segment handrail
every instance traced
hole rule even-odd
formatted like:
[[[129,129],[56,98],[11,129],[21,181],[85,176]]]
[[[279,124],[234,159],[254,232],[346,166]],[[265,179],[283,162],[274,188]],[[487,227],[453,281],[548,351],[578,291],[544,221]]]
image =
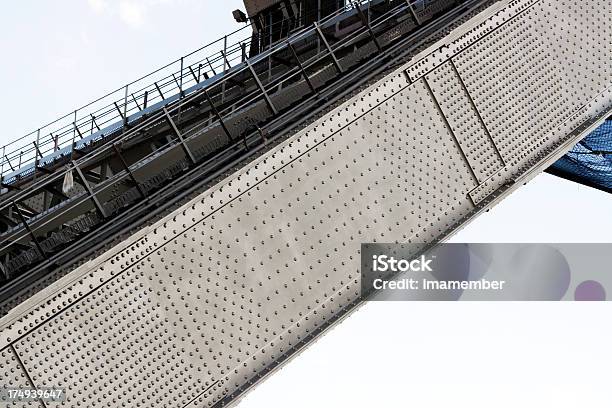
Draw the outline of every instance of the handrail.
[[[199,68],[199,76],[206,75],[217,70],[224,72],[222,54],[236,56],[236,46],[241,48],[241,44],[249,44],[251,39],[250,26],[245,26],[190,53],[86,104],[1,147],[0,168],[0,176],[18,169],[25,163],[31,163],[39,158],[62,148],[81,136],[94,134],[98,128],[110,123],[122,116],[133,114],[144,104],[145,92],[147,95],[147,105],[161,100],[158,90],[168,95],[195,82],[189,69]],[[146,79],[148,84],[142,84]]]
[[[236,67],[235,60],[241,59],[239,71],[233,71],[231,76],[244,70],[244,44],[250,44],[251,36],[228,46],[227,37],[241,32],[250,26],[246,26],[190,53],[185,56],[106,95],[51,123],[54,124],[73,115],[74,120],[63,127],[43,136],[40,129],[2,147],[2,153],[0,169],[3,183],[11,182],[5,176],[9,171],[16,172],[25,164],[37,166],[40,159],[47,155],[77,144],[81,138],[91,138],[90,142],[102,139],[106,135],[100,130],[105,130],[104,126],[112,126],[121,118],[126,121],[143,110],[143,105],[151,106],[150,102],[168,104],[175,101],[166,96],[173,91],[180,91],[171,97],[186,96],[182,93],[199,82],[193,77],[206,77],[208,72],[213,73],[213,77],[209,77],[212,82],[206,85],[207,89],[220,79],[217,72],[226,74],[232,69],[227,66]],[[133,92],[129,92],[129,86],[177,64],[182,64],[181,69]],[[123,98],[114,101],[93,112],[79,118],[77,112],[119,92],[123,92]],[[359,0],[349,2],[337,11],[320,20],[317,24],[325,24],[340,14],[355,8],[355,6],[382,0]],[[197,59],[188,66],[184,58],[193,56],[219,42],[223,42],[223,48],[211,55]],[[284,39],[251,59],[252,64],[266,58],[278,50],[285,47]],[[295,41],[313,32],[312,25],[292,33],[288,38]],[[7,153],[6,148],[32,135],[37,136],[34,142],[29,141],[19,148]],[[422,5],[423,0],[406,0],[408,6]],[[114,142],[120,142],[133,133],[133,128]],[[90,158],[91,153],[79,158],[78,163]],[[107,134],[122,128],[122,125],[108,130]],[[19,160],[16,169],[12,162],[15,158]],[[194,70],[194,63],[199,70],[197,74]],[[86,124],[89,130],[82,131]],[[205,69],[203,76],[201,68]],[[61,174],[69,170],[65,169]]]
[[[292,35],[287,39],[278,42],[254,57],[227,71],[227,75],[219,75],[211,78],[204,87],[193,92],[188,96],[176,98],[157,110],[150,116],[118,137],[107,141],[96,149],[74,160],[67,166],[51,174],[43,175],[25,190],[18,192],[8,200],[0,205],[0,211],[2,211],[47,185],[64,177],[67,173],[86,165],[91,160],[107,152],[115,146],[132,138],[142,129],[178,110],[180,112],[181,107],[190,103],[207,92],[210,88],[218,86],[256,64],[271,58],[273,54],[284,50],[291,49],[291,45],[310,38],[320,38],[321,33],[318,28],[328,26],[330,21],[341,13],[352,8],[352,4],[344,7],[316,24],[302,29]],[[76,201],[69,199],[73,203],[61,207],[60,211],[67,211],[78,203],[95,197],[101,191],[110,187],[114,182],[118,182],[128,176],[129,168],[116,174],[112,177],[89,191],[89,195],[75,197]],[[366,25],[336,43],[332,44],[331,50],[322,52],[302,62],[303,66],[314,64],[318,60],[334,54],[334,50],[344,47],[343,43],[351,38],[358,38],[363,35],[367,35]],[[396,15],[403,9],[404,13],[415,4],[422,4],[422,0],[413,1],[395,0],[399,4],[375,21],[376,25],[381,24]],[[45,226],[51,220],[47,220],[37,225],[30,225],[30,229],[8,232],[12,238],[8,239],[0,251],[7,249],[15,242]],[[265,88],[271,89],[279,85],[278,81],[284,81],[285,75],[281,75],[265,87],[263,91],[255,95],[255,99],[265,97]],[[171,143],[143,158],[139,159],[139,163],[146,161],[151,156],[172,147]],[[358,4],[378,2],[383,0],[359,0]],[[191,139],[194,135],[184,134],[185,140]],[[219,118],[207,126],[209,127],[219,123]],[[245,106],[251,102],[241,99]],[[300,72],[296,66],[294,72]]]
[[[150,106],[178,93],[182,94],[185,90],[199,82],[203,78],[215,76],[220,73],[225,73],[230,67],[247,58],[253,34],[250,25],[244,26],[181,57],[54,120],[29,133],[14,140],[0,147],[0,174],[4,183],[10,182],[6,177],[18,172],[25,164],[39,166],[39,160],[100,131],[119,120],[124,120]],[[271,29],[275,29],[286,24],[291,27],[285,19],[278,22]]]

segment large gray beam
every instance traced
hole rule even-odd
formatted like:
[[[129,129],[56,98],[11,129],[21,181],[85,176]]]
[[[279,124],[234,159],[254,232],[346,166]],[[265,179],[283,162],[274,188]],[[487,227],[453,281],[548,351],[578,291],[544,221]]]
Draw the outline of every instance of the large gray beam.
[[[62,406],[147,406],[197,407],[229,403],[360,304],[359,248],[362,242],[430,242],[441,240],[496,203],[558,159],[612,110],[612,44],[600,38],[612,38],[609,21],[600,17],[612,11],[609,2],[589,0],[577,4],[547,0],[500,1],[407,64],[360,93],[241,170],[150,227],[144,229],[25,302],[0,321],[0,349],[14,346],[35,386],[66,386],[68,399]]]

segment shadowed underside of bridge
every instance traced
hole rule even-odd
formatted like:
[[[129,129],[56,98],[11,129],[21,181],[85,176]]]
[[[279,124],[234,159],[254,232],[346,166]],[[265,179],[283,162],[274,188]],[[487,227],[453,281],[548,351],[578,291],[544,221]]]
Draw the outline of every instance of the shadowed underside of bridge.
[[[439,242],[564,156],[585,135],[603,123],[612,110],[612,49],[611,4],[604,0],[589,0],[576,3],[547,0],[498,1],[449,32],[445,37],[336,106],[290,137],[150,226],[145,227],[14,308],[0,322],[0,375],[6,384],[67,387],[67,400],[57,406],[197,407],[222,406],[236,401],[242,394],[361,303],[359,250],[361,242]]]
[[[551,174],[601,190],[608,193],[612,193],[612,117],[609,117],[604,123],[574,146],[570,151],[547,170]]]

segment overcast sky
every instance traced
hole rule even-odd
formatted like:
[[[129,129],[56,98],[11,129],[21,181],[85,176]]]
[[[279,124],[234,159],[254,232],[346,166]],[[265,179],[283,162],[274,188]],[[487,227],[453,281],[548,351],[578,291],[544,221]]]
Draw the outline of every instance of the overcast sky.
[[[317,343],[305,354],[246,398],[240,408],[279,406],[305,407],[316,406],[370,406],[378,401],[369,386],[385,387],[382,377],[391,376],[394,389],[404,387],[407,395],[398,392],[383,400],[391,406],[412,405],[420,407],[451,406],[457,407],[524,406],[569,406],[584,395],[581,406],[595,407],[603,394],[602,372],[597,360],[609,362],[611,334],[608,322],[611,310],[607,304],[588,306],[503,304],[466,306],[393,303],[366,307]],[[239,27],[232,19],[231,10],[243,7],[240,0],[215,1],[211,0],[21,0],[7,3],[0,14],[0,65],[2,130],[0,140],[4,143],[33,130],[45,123],[222,35]],[[608,242],[612,229],[611,196],[543,174],[459,233],[453,240],[477,242]],[[422,356],[439,351],[459,350],[477,355],[469,358],[410,358],[409,353],[395,357],[396,362],[370,364],[360,359],[366,352],[383,345],[386,349],[407,348]],[[528,389],[532,400],[521,403],[521,390]],[[490,381],[485,393],[478,381]],[[470,375],[456,366],[468,367]],[[495,361],[495,352],[503,357]]]
[[[151,71],[240,27],[233,19],[231,11],[242,6],[241,0],[63,0],[59,1],[23,0],[4,7],[0,17],[0,49],[2,61],[0,68],[3,96],[0,101],[0,114],[4,120],[0,141],[5,142],[17,138]]]

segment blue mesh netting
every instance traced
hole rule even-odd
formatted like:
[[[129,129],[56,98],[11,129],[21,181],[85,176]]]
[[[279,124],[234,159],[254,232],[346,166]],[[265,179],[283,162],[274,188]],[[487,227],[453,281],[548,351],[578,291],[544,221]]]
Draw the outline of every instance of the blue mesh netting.
[[[563,157],[554,164],[550,169],[551,173],[612,192],[612,117],[593,132],[587,136],[575,146]]]

